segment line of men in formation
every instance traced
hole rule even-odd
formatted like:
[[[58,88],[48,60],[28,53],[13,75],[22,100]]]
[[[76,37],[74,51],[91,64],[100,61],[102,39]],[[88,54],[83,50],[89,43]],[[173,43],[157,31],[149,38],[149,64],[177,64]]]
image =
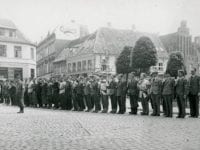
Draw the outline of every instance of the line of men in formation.
[[[129,96],[130,100],[131,111],[130,114],[137,114],[138,110],[138,102],[141,101],[142,107],[141,115],[149,115],[149,101],[153,109],[152,116],[160,116],[160,107],[162,103],[164,116],[169,117],[173,117],[173,100],[176,99],[178,108],[178,118],[184,118],[186,115],[186,99],[189,98],[190,110],[190,117],[198,118],[199,114],[200,79],[196,74],[196,69],[192,69],[190,78],[186,79],[184,75],[184,71],[180,70],[178,72],[178,77],[176,80],[168,74],[161,75],[156,72],[152,73],[150,78],[145,73],[141,73],[139,78],[135,76],[134,72],[131,73],[131,76],[127,83],[122,73],[117,76],[113,76],[108,80],[103,77],[94,76],[73,78],[72,77],[44,79],[30,79],[22,83],[19,79],[15,81],[11,81],[1,82],[0,91],[0,97],[2,102],[4,101],[6,104],[19,105],[20,109],[20,113],[24,111],[23,99],[26,106],[35,107],[59,108],[65,110],[84,111],[91,112],[89,111],[107,113],[109,105],[109,100],[110,98],[112,111],[110,113],[124,114],[126,111],[126,97]]]

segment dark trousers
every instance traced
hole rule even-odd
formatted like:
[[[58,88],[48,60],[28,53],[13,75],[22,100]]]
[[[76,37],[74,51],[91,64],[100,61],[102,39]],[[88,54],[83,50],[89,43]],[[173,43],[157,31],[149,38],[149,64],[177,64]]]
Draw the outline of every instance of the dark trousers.
[[[108,96],[106,95],[101,95],[102,103],[104,113],[105,112],[109,111],[108,110]]]
[[[199,102],[198,95],[195,95],[189,94],[189,98],[190,110],[190,115],[193,117],[198,117],[199,115]]]
[[[73,107],[75,111],[78,111],[79,109],[78,101],[78,97],[77,94],[73,94]]]
[[[160,115],[160,95],[156,94],[152,94],[151,97],[152,97],[153,111],[153,115]]]
[[[101,109],[100,101],[100,97],[97,95],[91,95],[91,101],[95,102],[94,103],[95,109],[95,111],[100,111]]]
[[[186,112],[185,111],[185,100],[183,95],[176,95],[178,108],[179,113],[178,111],[178,117],[185,117]]]
[[[16,105],[17,104],[16,101],[16,95],[15,94],[11,94],[10,97],[11,101],[11,105]]]
[[[88,93],[88,95],[85,95],[85,99],[88,112],[89,111],[92,109],[91,98],[91,97]]]
[[[31,106],[30,105],[30,99],[27,91],[26,93],[25,91],[24,96],[24,102],[27,107]]]
[[[42,99],[41,94],[38,93],[37,95],[37,99],[38,101],[39,107],[42,107]]]
[[[126,111],[126,96],[122,95],[124,96],[117,96],[117,99],[119,107],[119,113],[125,113]]]
[[[60,101],[59,99],[60,102],[60,105],[62,109],[67,109],[67,104],[66,100],[65,93],[61,93],[63,94],[59,94]]]
[[[130,95],[130,103],[131,109],[131,113],[136,114],[137,114],[138,103],[138,99],[136,95]]]
[[[67,110],[71,110],[72,108],[72,96],[68,94],[65,95],[66,99],[66,103],[67,107],[66,105],[67,109]]]
[[[50,94],[48,94],[47,97],[48,106],[49,108],[52,107],[53,101],[52,95]]]
[[[149,107],[148,98],[149,100],[148,96],[144,98],[143,96],[141,99],[142,107],[143,111],[142,114],[147,115],[149,114]]]
[[[80,109],[81,111],[85,109],[85,106],[83,96],[82,94],[77,94],[77,99],[79,107],[79,111]]]
[[[19,109],[20,107],[20,112],[23,112],[24,110],[24,99],[21,95],[21,93],[17,94],[16,93],[16,98],[18,103]]]
[[[55,108],[59,108],[60,101],[59,94],[58,93],[54,93],[53,96],[53,100],[54,106]]]
[[[166,109],[165,116],[170,117],[172,117],[173,112],[172,105],[172,95],[163,95],[164,105],[165,103]]]
[[[117,99],[116,94],[115,96],[114,94],[110,96],[111,102],[112,112],[116,113],[117,109]]]

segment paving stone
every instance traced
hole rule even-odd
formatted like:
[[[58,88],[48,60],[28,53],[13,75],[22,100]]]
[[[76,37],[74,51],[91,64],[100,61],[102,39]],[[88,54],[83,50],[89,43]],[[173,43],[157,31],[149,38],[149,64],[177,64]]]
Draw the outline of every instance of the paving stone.
[[[3,150],[70,150],[98,150],[113,149],[134,150],[132,149],[141,150],[153,150],[157,149],[168,150],[174,149],[181,150],[186,150],[190,149],[195,150],[200,150],[200,119],[194,119],[190,118],[182,119],[158,117],[146,116],[141,116],[139,115],[135,116],[126,114],[122,115],[113,114],[109,114],[78,112],[55,110],[26,108],[24,114],[17,114],[18,108],[8,106],[0,105],[0,148]]]

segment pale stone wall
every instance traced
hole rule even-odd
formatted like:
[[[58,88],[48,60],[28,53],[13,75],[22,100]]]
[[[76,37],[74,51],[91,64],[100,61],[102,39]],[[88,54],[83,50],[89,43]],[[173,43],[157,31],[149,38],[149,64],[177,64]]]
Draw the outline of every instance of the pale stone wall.
[[[23,78],[29,78],[31,75],[31,71],[29,70],[34,69],[35,71],[35,77],[36,75],[36,50],[35,46],[23,44],[8,43],[4,42],[0,42],[1,45],[6,45],[7,47],[7,52],[6,57],[0,57],[0,67],[11,68],[22,68],[23,70]],[[22,48],[22,58],[15,58],[14,55],[14,46],[21,46]],[[31,48],[34,49],[34,59],[31,58]]]

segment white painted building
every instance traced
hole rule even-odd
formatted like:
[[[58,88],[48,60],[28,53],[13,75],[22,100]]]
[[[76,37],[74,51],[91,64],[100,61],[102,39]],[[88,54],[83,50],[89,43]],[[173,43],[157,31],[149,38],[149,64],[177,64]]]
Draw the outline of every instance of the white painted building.
[[[100,28],[95,32],[91,34],[81,38],[72,41],[59,53],[54,62],[55,73],[59,75],[62,74],[71,75],[90,74],[95,73],[104,74],[116,74],[116,60],[119,55],[125,46],[129,46],[134,47],[136,42],[141,36],[145,36],[149,37],[154,44],[156,48],[158,56],[158,61],[157,65],[152,67],[151,70],[160,72],[164,73],[165,71],[168,58],[168,54],[165,50],[158,36],[154,34],[135,32],[132,30],[122,30],[110,28]]]
[[[25,37],[16,27],[14,23],[12,21],[4,19],[0,19],[0,80],[3,79],[12,79],[16,78],[17,75],[21,75],[19,76],[24,79],[24,78],[35,77],[36,75],[36,46],[27,39]]]

